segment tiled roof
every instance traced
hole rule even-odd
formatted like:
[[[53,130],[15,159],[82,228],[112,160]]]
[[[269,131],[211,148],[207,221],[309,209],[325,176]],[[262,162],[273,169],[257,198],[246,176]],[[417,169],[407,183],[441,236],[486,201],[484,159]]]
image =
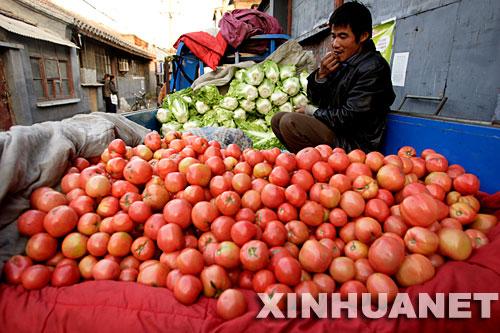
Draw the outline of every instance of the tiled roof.
[[[118,48],[130,53],[146,58],[151,59],[155,58],[155,56],[140,48],[122,39],[108,30],[108,31],[97,27],[95,22],[92,22],[88,20],[83,20],[79,18],[75,18],[74,24],[78,29],[79,33],[91,38],[95,39],[107,44]]]
[[[71,11],[60,7],[48,0],[14,0],[23,5],[45,13],[74,26],[78,29],[78,32],[86,36],[100,41],[113,47],[115,47],[129,53],[148,59],[154,59],[156,56],[122,39],[121,38],[119,33],[106,26],[83,17]]]

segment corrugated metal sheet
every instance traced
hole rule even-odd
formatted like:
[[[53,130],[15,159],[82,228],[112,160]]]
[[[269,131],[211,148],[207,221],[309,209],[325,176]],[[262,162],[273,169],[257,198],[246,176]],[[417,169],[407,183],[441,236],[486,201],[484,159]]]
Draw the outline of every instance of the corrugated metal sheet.
[[[35,39],[42,40],[54,43],[71,47],[78,48],[75,44],[68,40],[62,38],[58,36],[53,32],[49,30],[34,26],[21,21],[16,20],[0,14],[0,27],[1,27],[10,32],[16,34]]]

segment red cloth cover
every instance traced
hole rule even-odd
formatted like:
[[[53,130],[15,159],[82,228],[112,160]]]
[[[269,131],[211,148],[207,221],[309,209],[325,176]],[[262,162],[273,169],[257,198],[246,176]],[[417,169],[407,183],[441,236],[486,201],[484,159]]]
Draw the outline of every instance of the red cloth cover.
[[[198,58],[203,61],[206,65],[215,70],[224,54],[226,50],[227,43],[220,32],[215,37],[205,32],[192,32],[182,35],[175,43],[173,48],[177,48],[180,42],[184,42],[185,46]]]
[[[230,12],[226,12],[219,23],[220,32],[224,38],[233,48],[237,48],[241,44],[248,38],[255,35],[264,34],[278,34],[282,33],[282,29],[277,19],[265,13],[256,10],[246,9],[236,9]]]
[[[244,291],[248,301],[249,309],[244,316],[225,322],[216,316],[216,300],[203,297],[193,306],[185,306],[178,303],[168,289],[145,286],[135,283],[108,281],[90,281],[67,287],[60,288],[48,287],[38,291],[26,291],[20,286],[0,285],[0,332],[31,332],[35,331],[50,332],[152,332],[156,331],[195,332],[241,332],[245,331],[258,332],[291,332],[295,331],[334,332],[496,332],[500,326],[500,301],[492,301],[491,306],[491,319],[480,319],[479,302],[471,301],[472,319],[434,319],[431,314],[429,319],[367,319],[362,317],[354,319],[254,319],[262,306],[254,292]],[[435,293],[462,292],[468,293],[481,292],[500,292],[500,224],[488,234],[491,243],[475,251],[467,262],[448,262],[438,270],[435,278],[422,285],[415,286],[402,290],[409,293],[418,314],[418,309],[415,299],[418,293],[430,293],[432,298]]]

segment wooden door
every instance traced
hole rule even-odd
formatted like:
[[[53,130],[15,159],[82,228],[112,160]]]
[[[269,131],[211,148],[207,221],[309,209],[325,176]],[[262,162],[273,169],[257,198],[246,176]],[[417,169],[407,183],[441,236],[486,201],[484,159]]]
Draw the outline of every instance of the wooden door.
[[[9,129],[14,123],[14,119],[11,112],[9,102],[10,93],[8,87],[7,82],[4,71],[4,65],[2,57],[0,55],[0,131],[5,131]]]

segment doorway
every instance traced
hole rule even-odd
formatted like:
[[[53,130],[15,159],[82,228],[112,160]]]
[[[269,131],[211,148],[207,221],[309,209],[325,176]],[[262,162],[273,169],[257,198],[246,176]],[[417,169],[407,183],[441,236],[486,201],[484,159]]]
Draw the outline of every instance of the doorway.
[[[7,81],[4,70],[4,63],[3,58],[0,54],[0,131],[7,131],[13,125],[15,120],[12,114],[10,107],[9,101],[10,93],[8,87]]]

